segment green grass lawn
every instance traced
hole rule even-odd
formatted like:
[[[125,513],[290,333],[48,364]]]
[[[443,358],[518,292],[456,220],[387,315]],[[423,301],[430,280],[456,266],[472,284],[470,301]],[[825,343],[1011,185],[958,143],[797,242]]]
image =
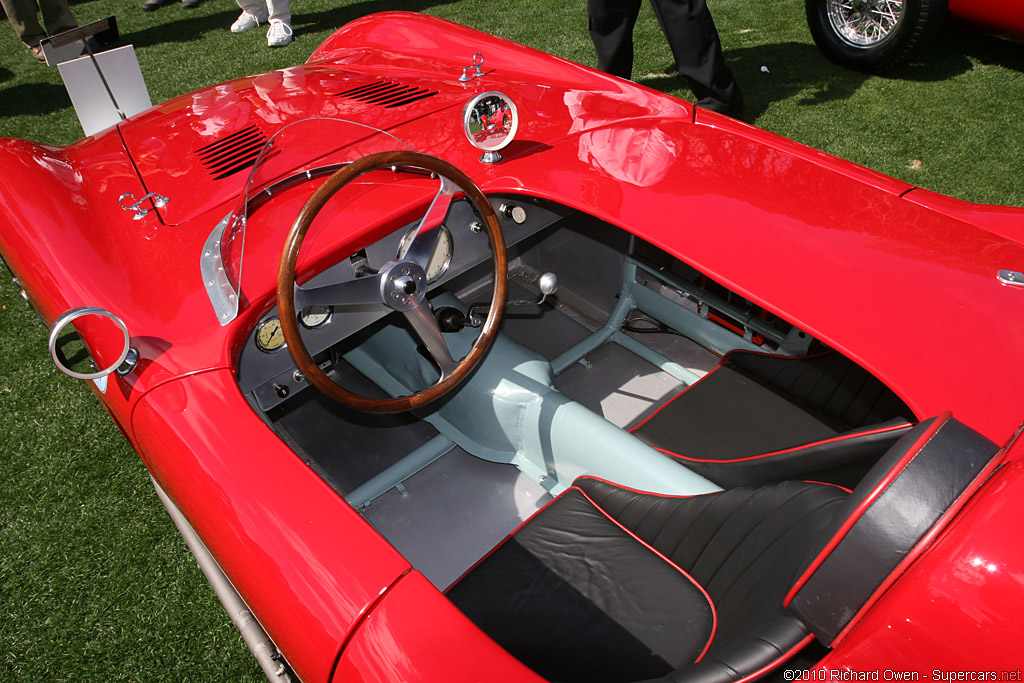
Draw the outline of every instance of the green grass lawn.
[[[0,681],[236,681],[262,678],[157,500],[144,469],[84,384],[61,376],[47,359],[45,330],[3,272],[0,299],[0,531]],[[1024,47],[949,30],[918,61],[884,77],[866,76],[831,65],[813,47],[803,17],[803,1],[710,0],[729,61],[745,94],[749,122],[928,189],[979,202],[1024,205],[1024,111]],[[585,0],[446,1],[308,0],[295,4],[295,43],[283,49],[268,49],[262,29],[235,36],[226,30],[239,12],[233,1],[211,0],[192,12],[177,5],[143,14],[137,0],[81,0],[71,6],[81,23],[116,14],[124,41],[134,44],[154,103],[231,78],[301,63],[335,28],[365,13],[400,8],[445,17],[588,65],[596,62],[586,29]],[[66,145],[82,135],[57,71],[37,64],[4,24],[0,30],[0,134]],[[673,62],[649,7],[645,7],[636,34],[638,49],[634,77],[646,85],[686,99],[691,95],[678,79],[665,75]]]

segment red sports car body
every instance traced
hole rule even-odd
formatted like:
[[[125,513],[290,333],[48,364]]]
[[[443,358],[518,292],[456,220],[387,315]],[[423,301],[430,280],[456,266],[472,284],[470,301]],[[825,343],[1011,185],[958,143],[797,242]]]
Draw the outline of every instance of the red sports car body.
[[[742,123],[569,62],[427,16],[385,12],[341,28],[301,66],[232,81],[170,100],[66,149],[0,139],[0,251],[45,323],[86,305],[122,320],[133,359],[97,384],[95,393],[259,624],[281,667],[303,681],[445,681],[570,679],[606,642],[596,635],[584,653],[519,640],[543,619],[532,613],[494,619],[527,624],[508,637],[473,614],[475,589],[506,548],[546,533],[539,519],[576,519],[569,497],[590,502],[636,542],[630,551],[682,562],[607,509],[592,488],[611,484],[623,496],[654,494],[671,503],[777,486],[779,478],[830,482],[826,496],[861,496],[848,518],[810,539],[780,589],[800,637],[731,674],[706,673],[724,645],[730,590],[702,587],[715,615],[695,652],[609,676],[608,680],[897,679],[1020,680],[1024,561],[1018,538],[1024,516],[1023,383],[1024,209],[966,204],[875,173]],[[796,389],[750,379],[742,387],[767,387],[761,415],[810,414],[832,431],[715,459],[696,446],[682,448],[683,404],[728,375],[755,376],[743,358],[778,364],[828,357],[897,407],[898,419],[837,426]],[[818,586],[831,561],[888,496],[890,527],[918,529],[909,540],[870,530],[865,547],[893,551],[878,567],[868,549],[859,555],[874,574],[859,598]],[[854,475],[828,479],[840,467],[778,465],[775,457],[829,450],[849,437],[894,434]],[[469,140],[484,103],[513,137],[496,160]],[[355,382],[369,410],[408,411],[370,417],[324,398],[316,368],[330,381]],[[375,288],[382,301],[326,304],[314,288],[354,278]],[[941,464],[919,490],[894,491],[894,471],[938,451]],[[448,212],[431,261],[413,262],[419,233],[438,232],[434,205]],[[734,432],[756,443],[761,436],[716,408],[711,443]],[[559,598],[529,593],[556,625],[574,623]],[[506,484],[444,483],[487,466]],[[123,356],[103,357],[100,329],[78,328],[102,367]],[[535,305],[551,292],[538,273],[558,275],[557,307]],[[537,552],[559,563],[574,544],[565,539]],[[602,593],[635,590],[616,579],[587,578]],[[981,452],[956,486],[942,478],[969,460],[965,452]],[[768,466],[733,476],[714,468],[753,462]],[[601,543],[573,522],[571,537],[587,548]],[[427,481],[457,451],[460,461]],[[944,442],[953,421],[964,435]]]
[[[951,19],[956,22],[988,34],[1020,40],[1024,37],[1024,14],[1019,3],[996,0],[987,0],[975,2],[970,0],[951,0],[949,4],[949,11]]]

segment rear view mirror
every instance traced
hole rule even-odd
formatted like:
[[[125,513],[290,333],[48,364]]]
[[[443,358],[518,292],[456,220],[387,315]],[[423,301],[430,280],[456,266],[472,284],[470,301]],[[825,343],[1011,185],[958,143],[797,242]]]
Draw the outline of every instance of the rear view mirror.
[[[115,315],[102,309],[87,307],[68,310],[55,321],[49,339],[49,349],[51,357],[60,370],[71,377],[96,381],[102,390],[106,384],[99,381],[120,367],[129,355],[129,335],[125,324]]]
[[[516,106],[507,96],[498,92],[486,92],[474,96],[465,106],[463,112],[463,127],[465,135],[471,144],[484,152],[480,159],[483,163],[496,163],[502,160],[502,156],[498,151],[512,142],[518,129],[519,118]]]

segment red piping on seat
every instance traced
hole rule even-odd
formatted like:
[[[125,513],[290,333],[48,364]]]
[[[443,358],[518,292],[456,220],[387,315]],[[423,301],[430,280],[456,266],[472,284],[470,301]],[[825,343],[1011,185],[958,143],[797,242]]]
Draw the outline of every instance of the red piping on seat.
[[[578,488],[577,482],[585,479],[600,482],[616,488],[644,495],[665,498],[693,498],[708,495],[713,495],[721,491],[716,491],[694,494],[673,494],[657,493],[645,490],[638,489],[621,484],[599,477],[591,475],[580,475],[574,480],[572,488]]]
[[[578,486],[572,485],[519,525],[483,557],[475,563],[442,592],[446,593],[500,548],[531,520],[534,516],[554,503],[569,492],[575,489],[599,512],[633,539],[679,572],[692,584],[697,588],[707,601],[712,611],[712,628],[707,642],[693,663],[699,662],[707,652],[710,647],[717,629],[717,610],[713,601],[705,589],[688,573],[664,555],[645,542],[611,516]],[[619,486],[615,487],[649,495],[660,495]],[[578,477],[577,481],[582,478],[588,478],[610,484],[612,483],[595,477]],[[670,496],[666,495],[663,497],[694,497],[692,496]]]
[[[951,412],[947,411],[935,419],[907,451],[848,517],[795,583],[783,600],[783,606],[788,607],[796,594],[842,540],[867,510],[876,500],[893,482],[922,448],[928,443],[935,434],[952,416]]]
[[[668,406],[689,390],[724,366],[728,361],[730,356],[744,354],[772,358],[780,358],[794,360],[805,360],[818,358],[837,353],[836,351],[828,350],[805,356],[790,356],[779,354],[773,354],[741,349],[736,349],[726,353],[715,367],[695,382],[685,387],[679,392],[642,421],[628,430],[631,433],[640,428]],[[753,377],[756,381],[775,390],[771,386],[759,378]],[[670,454],[668,451],[662,451]]]
[[[806,483],[829,486],[842,490],[848,494],[852,493],[852,489],[841,485],[829,482],[816,481],[812,480],[802,480]]]
[[[661,494],[632,488],[591,475],[580,475],[571,486],[567,488],[523,521],[488,552],[463,573],[441,593],[446,593],[495,552],[517,533],[535,516],[554,503],[573,489],[578,490],[607,517],[607,513],[594,503],[575,483],[582,479],[589,479],[597,481],[622,489],[641,494],[661,497],[688,498],[700,495],[710,495],[718,492],[710,492],[702,494],[682,495]]]
[[[532,514],[509,533],[496,545],[482,557],[465,571],[447,587],[441,592],[445,594],[456,585],[500,548],[530,521],[535,516],[557,501],[574,487],[570,487],[561,493]]]
[[[664,409],[689,390],[711,375],[723,366],[721,362],[717,366],[696,381],[692,384],[685,387],[679,392],[642,421],[628,430],[630,434],[641,427],[653,418]]]
[[[833,354],[838,354],[837,351],[830,349],[802,356],[797,356],[744,349],[733,349],[721,357],[720,364],[726,362],[730,355],[746,354],[771,358],[794,359],[801,359],[805,360],[819,358]]]
[[[713,621],[711,631],[706,644],[694,661],[695,664],[702,659],[710,648],[717,630],[717,610],[714,602],[703,586],[699,583],[687,572],[663,554],[644,541],[616,520],[581,489],[574,486],[592,506],[614,524],[640,544],[679,572],[698,589],[708,602],[712,612]]]
[[[880,434],[907,428],[913,426],[911,422],[903,423],[873,430],[853,432],[818,441],[800,445],[785,449],[747,457],[727,460],[707,459],[689,457],[655,446],[651,446],[661,452],[679,459],[695,462],[720,463],[732,463],[749,461],[782,455],[823,445],[852,439],[858,437]]]

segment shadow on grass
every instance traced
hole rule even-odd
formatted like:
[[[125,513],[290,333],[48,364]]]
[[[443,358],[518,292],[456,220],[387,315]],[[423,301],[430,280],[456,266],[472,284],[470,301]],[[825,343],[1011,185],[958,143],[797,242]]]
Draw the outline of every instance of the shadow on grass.
[[[788,42],[728,50],[725,54],[727,64],[731,68],[744,95],[745,106],[744,121],[754,121],[775,101],[788,99],[804,93],[801,104],[813,104],[850,98],[860,87],[868,75],[844,69],[827,61],[814,46],[804,43]],[[674,75],[665,77],[659,76],[638,80],[644,85],[661,91],[677,94],[681,90],[683,98],[692,99],[692,95],[681,77]]]
[[[181,43],[193,41],[212,31],[226,31],[238,15],[238,8],[233,5],[230,10],[202,16],[187,16],[181,19],[164,23],[131,33],[121,34],[121,44],[133,44],[138,48],[165,43]],[[395,9],[395,3],[387,0],[367,0],[318,12],[293,14],[292,22],[295,36],[334,30],[355,19],[373,13]],[[410,0],[402,4],[402,10],[421,11],[427,8],[451,3],[458,0]]]
[[[993,65],[1024,73],[1024,44],[969,32],[951,27],[947,27],[939,35],[932,48],[928,50],[925,57],[946,53],[965,55],[978,61],[983,65]]]
[[[36,116],[50,114],[67,109],[70,105],[66,91],[63,86],[49,83],[28,83],[13,86],[4,90],[4,104],[0,109],[0,119],[9,117],[22,116]]]
[[[14,73],[8,69],[0,66],[0,84],[10,80],[14,77]]]
[[[398,9],[415,12],[420,12],[427,8],[454,3],[458,0],[408,0],[400,4],[389,0],[364,0],[364,1],[337,7],[328,10],[312,13],[301,13],[293,16],[293,26],[297,35],[337,29],[355,19],[374,13]]]
[[[871,75],[839,66],[827,60],[813,44],[788,42],[728,50],[725,54],[727,64],[733,71],[744,96],[746,110],[742,118],[747,121],[755,121],[773,102],[803,95],[797,102],[802,107],[851,98]],[[941,81],[971,69],[971,61],[960,51],[928,50],[921,60],[906,65],[882,76],[886,78],[920,82]],[[692,93],[679,75],[657,75],[637,80],[645,86],[692,100]],[[675,71],[670,65],[665,71]]]
[[[233,10],[219,12],[215,14],[199,16],[189,15],[177,20],[164,23],[135,32],[122,34],[120,44],[133,44],[136,49],[166,43],[183,43],[197,40],[207,33],[214,31],[227,31],[231,24],[238,17],[238,10],[236,5]]]

